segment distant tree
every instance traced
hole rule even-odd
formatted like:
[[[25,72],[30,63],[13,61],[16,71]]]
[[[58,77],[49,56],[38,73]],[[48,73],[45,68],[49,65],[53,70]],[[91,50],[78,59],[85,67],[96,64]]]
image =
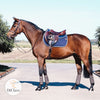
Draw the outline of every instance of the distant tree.
[[[0,52],[4,53],[11,52],[13,47],[14,47],[13,42],[14,44],[14,40],[11,40],[7,38],[7,35],[6,35],[9,30],[9,25],[8,27],[7,22],[4,22],[1,15],[0,16]]]
[[[98,46],[100,46],[100,27],[98,27],[96,31],[95,36],[98,40]]]

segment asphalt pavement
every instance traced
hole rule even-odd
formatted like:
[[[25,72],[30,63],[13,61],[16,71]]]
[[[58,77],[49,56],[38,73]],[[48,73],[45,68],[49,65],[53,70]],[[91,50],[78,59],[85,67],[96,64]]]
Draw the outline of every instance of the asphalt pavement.
[[[90,83],[89,79],[85,79],[82,74],[81,83],[78,89],[76,90],[71,90],[72,85],[73,86],[76,79],[77,72],[75,64],[71,64],[53,63],[48,63],[47,66],[48,74],[50,83],[49,84],[49,89],[47,90],[43,89],[42,91],[35,91],[35,90],[39,83],[39,77],[38,68],[38,64],[36,63],[1,63],[8,66],[16,68],[15,69],[15,71],[11,73],[0,79],[0,100],[99,100],[100,98],[100,77],[94,75],[95,82],[94,91],[88,91],[89,87],[90,87]],[[19,81],[21,85],[21,88],[18,94],[13,95],[8,93],[7,87],[9,84],[7,86],[7,82],[12,79],[14,79]],[[100,69],[100,65],[93,64],[93,70],[95,70]],[[17,87],[12,86],[15,88]],[[9,90],[10,92],[12,91],[10,90]]]

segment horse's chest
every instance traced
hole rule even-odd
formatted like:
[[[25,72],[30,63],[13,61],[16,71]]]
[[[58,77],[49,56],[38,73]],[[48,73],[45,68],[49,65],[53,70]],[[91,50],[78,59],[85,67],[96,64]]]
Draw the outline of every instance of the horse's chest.
[[[35,56],[36,57],[40,56],[40,57],[44,58],[48,58],[47,57],[49,54],[49,48],[45,46],[41,45],[37,46],[39,47],[34,48],[33,53]]]

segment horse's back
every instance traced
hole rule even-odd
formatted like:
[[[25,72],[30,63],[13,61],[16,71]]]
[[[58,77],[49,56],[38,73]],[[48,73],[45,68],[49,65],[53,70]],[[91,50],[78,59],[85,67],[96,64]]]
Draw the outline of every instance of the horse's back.
[[[89,53],[90,49],[90,45],[91,45],[90,41],[86,36],[79,34],[72,34],[68,35],[68,41],[69,41],[67,46],[74,52],[79,55],[83,55],[84,54]]]
[[[79,34],[69,34],[68,37],[68,44],[73,45],[73,47],[77,46],[81,46],[90,45],[90,41],[86,36]]]

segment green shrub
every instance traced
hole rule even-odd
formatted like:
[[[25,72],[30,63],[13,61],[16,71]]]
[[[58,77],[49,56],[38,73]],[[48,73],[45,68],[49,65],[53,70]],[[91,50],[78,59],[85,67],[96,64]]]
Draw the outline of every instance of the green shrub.
[[[13,47],[14,47],[14,40],[12,40],[8,39],[7,35],[6,35],[9,30],[9,25],[8,27],[7,22],[4,22],[1,15],[0,16],[0,52],[4,53],[11,52]]]

